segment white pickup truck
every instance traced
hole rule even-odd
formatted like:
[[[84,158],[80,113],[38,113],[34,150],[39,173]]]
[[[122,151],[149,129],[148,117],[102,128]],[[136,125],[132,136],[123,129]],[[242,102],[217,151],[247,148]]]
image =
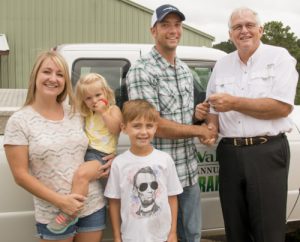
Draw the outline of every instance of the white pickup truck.
[[[127,92],[125,84],[125,80],[126,74],[131,65],[141,56],[149,52],[151,45],[124,44],[69,44],[57,46],[53,48],[64,56],[69,65],[73,86],[80,76],[91,72],[95,72],[99,73],[105,77],[115,92],[117,104],[121,107],[123,102],[127,100]],[[0,137],[0,189],[1,193],[0,200],[0,240],[4,242],[29,242],[38,241],[34,238],[35,230],[33,212],[32,196],[15,184],[8,166],[2,145],[3,141],[3,131]],[[197,142],[197,146],[199,161],[199,183],[202,193],[201,203],[203,215],[203,233],[209,234],[224,233],[223,221],[218,192],[219,188],[218,169],[218,163],[216,159],[215,150],[216,146],[210,147],[206,147]],[[206,85],[216,60],[217,60],[226,54],[224,52],[214,49],[203,47],[187,47],[181,46],[176,50],[179,57],[188,64],[194,76],[195,104],[203,100],[205,96]],[[299,192],[300,178],[299,172],[300,168],[300,162],[298,162],[300,155],[300,107],[296,106],[291,116],[294,122],[294,128],[292,132],[287,134],[291,150],[291,158],[288,188],[287,222],[300,221],[300,205],[297,201]],[[118,152],[122,152],[127,149],[129,145],[129,141],[126,135],[121,134],[119,139],[118,148]],[[109,228],[105,233],[104,241],[112,241],[112,235]],[[0,112],[4,110],[7,116],[7,112],[13,112],[15,108],[10,109],[5,107],[0,107]]]

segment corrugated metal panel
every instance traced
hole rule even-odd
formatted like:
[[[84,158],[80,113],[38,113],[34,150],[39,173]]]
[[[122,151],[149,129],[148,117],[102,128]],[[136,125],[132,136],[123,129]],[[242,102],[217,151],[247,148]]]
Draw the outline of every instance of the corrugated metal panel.
[[[0,135],[3,135],[4,133],[5,126],[9,117],[24,104],[26,97],[27,93],[27,89],[0,89]]]
[[[48,49],[62,43],[99,42],[122,43],[153,43],[150,33],[149,26],[152,11],[128,0],[0,0],[0,33],[6,34],[10,49],[9,55],[0,57],[0,88],[26,88],[33,62],[38,52]],[[200,45],[211,46],[212,37],[192,28],[185,26],[181,44],[186,45]]]
[[[199,38],[199,35],[197,33],[189,31],[185,31],[183,34],[181,42],[181,44],[186,45],[187,42],[189,44],[187,45],[196,46],[204,46],[211,47],[212,40],[211,40],[207,38]]]
[[[0,89],[0,109],[1,111],[6,110],[11,110],[11,108],[19,108],[24,104],[27,94],[27,89]]]

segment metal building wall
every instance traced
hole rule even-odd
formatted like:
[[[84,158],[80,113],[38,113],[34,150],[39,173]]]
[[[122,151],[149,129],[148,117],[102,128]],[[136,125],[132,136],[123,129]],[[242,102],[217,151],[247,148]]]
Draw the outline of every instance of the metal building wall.
[[[26,88],[32,65],[38,52],[49,49],[59,44],[66,43],[94,42],[125,43],[153,43],[149,30],[150,20],[152,11],[128,0],[0,0],[0,33],[6,34],[10,50],[9,56],[0,56],[0,88]],[[210,46],[214,37],[185,25],[182,42],[183,45]]]

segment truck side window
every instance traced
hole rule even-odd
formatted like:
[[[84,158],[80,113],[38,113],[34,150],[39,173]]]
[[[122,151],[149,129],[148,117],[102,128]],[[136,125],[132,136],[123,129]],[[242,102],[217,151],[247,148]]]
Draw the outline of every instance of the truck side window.
[[[206,97],[206,90],[208,82],[209,79],[211,74],[212,68],[206,67],[192,67],[191,70],[193,74],[194,80],[194,104],[195,106],[199,103],[204,101]]]
[[[206,90],[208,82],[209,79],[212,72],[213,67],[215,63],[216,62],[206,61],[199,61],[183,60],[189,67],[192,73],[194,80],[194,106],[195,106],[199,103],[204,101],[206,97]]]
[[[189,67],[193,76],[194,82],[194,108],[195,108],[197,104],[202,102],[205,100],[206,96],[206,90],[208,82],[209,79],[212,72],[213,67],[215,63],[216,62],[206,61],[185,60],[183,60]],[[194,124],[202,124],[203,121],[195,120],[194,119]]]
[[[74,63],[72,67],[72,73],[71,77],[73,88],[76,84],[80,77],[89,73],[97,73],[103,76],[107,81],[110,86],[115,92],[116,103],[121,109],[124,102],[128,100],[128,96],[126,87],[125,82],[126,75],[128,71],[130,66],[130,62],[125,59],[94,59],[88,58],[90,59],[77,59]]]

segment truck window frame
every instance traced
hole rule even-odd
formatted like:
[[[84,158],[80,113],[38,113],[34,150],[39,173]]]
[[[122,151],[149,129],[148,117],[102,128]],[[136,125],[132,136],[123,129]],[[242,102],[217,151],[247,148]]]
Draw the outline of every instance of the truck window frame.
[[[121,109],[124,102],[128,100],[128,96],[127,91],[125,80],[126,79],[126,75],[131,65],[129,60],[124,58],[79,58],[74,61],[72,67],[72,71],[71,78],[73,89],[81,76],[93,72],[95,72],[103,76],[107,81],[109,86],[113,89],[115,94],[116,103]],[[113,73],[106,70],[108,68],[112,69],[117,71]],[[116,80],[112,79],[115,75]]]

